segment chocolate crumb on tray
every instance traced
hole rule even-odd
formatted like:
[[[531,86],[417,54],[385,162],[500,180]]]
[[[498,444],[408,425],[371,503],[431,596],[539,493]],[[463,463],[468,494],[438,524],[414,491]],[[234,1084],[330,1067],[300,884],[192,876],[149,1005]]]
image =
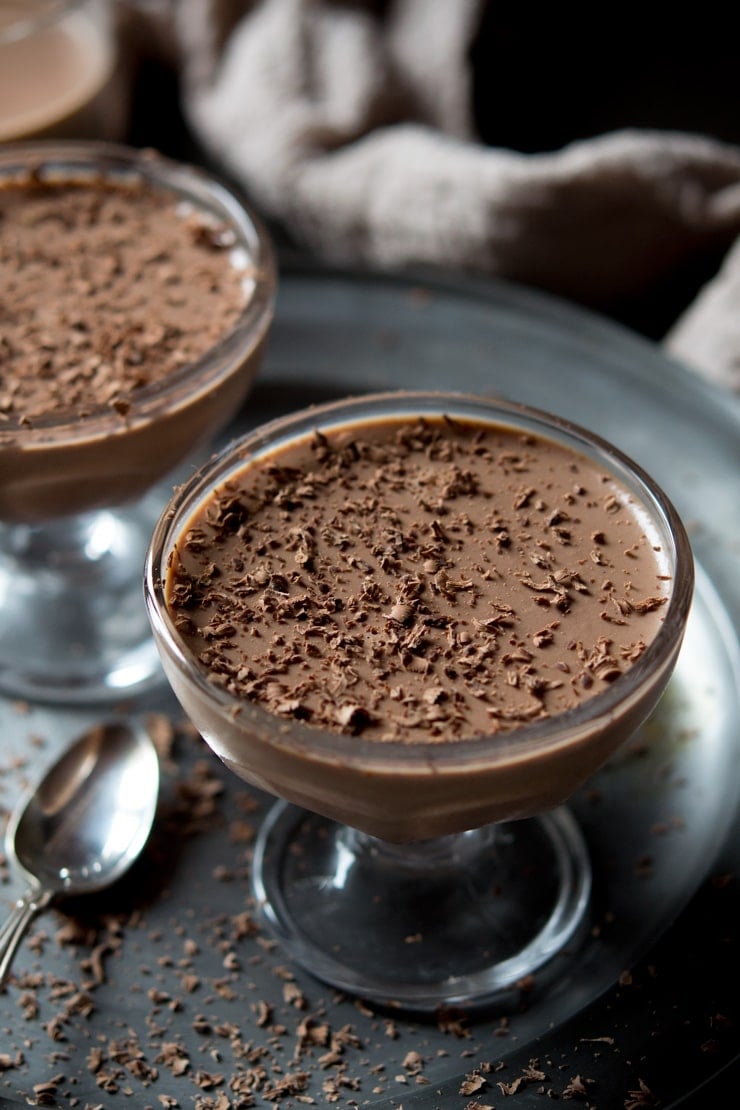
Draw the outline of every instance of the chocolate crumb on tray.
[[[225,858],[235,872],[248,868],[252,840],[229,834],[234,821],[260,820],[265,799],[204,758],[202,745],[191,728],[158,716],[151,721],[167,752],[161,820],[135,874],[93,903],[62,907],[34,931],[43,941],[43,954],[27,947],[3,996],[0,1020],[0,1093],[41,1105],[83,1107],[134,1105],[141,1109],[184,1106],[241,1110],[251,1107],[358,1106],[383,1099],[401,1105],[418,1092],[443,1090],[440,1107],[488,1106],[533,1099],[599,1106],[613,1095],[617,1105],[648,1106],[665,1103],[665,1091],[640,1055],[639,1029],[628,1025],[633,1003],[610,1004],[599,1022],[584,1023],[560,1053],[530,1063],[525,1010],[517,1003],[490,1017],[444,1006],[429,1022],[416,1021],[338,996],[287,966],[284,955],[261,930],[244,882],[213,884],[213,861]],[[699,1054],[707,1061],[730,1051],[737,1026],[731,997],[711,1011],[711,1027],[696,1027],[696,1014],[682,1026],[686,1044],[717,1044],[714,1057],[707,1048]],[[660,981],[638,969],[623,978],[623,993],[643,992]],[[734,882],[721,874],[712,886],[715,898],[730,898]],[[233,950],[242,965],[237,971],[222,967],[224,954]],[[518,1082],[518,1095],[504,1095],[497,1085]],[[674,1034],[671,1024],[655,1038],[670,1041]],[[470,1094],[459,1093],[464,1081],[477,1086]]]

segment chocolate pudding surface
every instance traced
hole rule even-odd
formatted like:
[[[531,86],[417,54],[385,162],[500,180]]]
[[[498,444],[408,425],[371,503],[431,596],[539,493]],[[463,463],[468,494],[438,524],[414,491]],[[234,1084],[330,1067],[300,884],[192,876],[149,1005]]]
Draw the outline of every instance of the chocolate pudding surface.
[[[141,182],[119,183],[103,177],[83,182],[11,181],[0,183],[0,283],[4,292],[0,336],[0,431],[26,426],[45,418],[74,422],[100,406],[109,406],[125,418],[136,395],[143,387],[159,382],[206,353],[235,324],[248,299],[244,259],[236,266],[232,254],[236,236],[230,228],[180,201],[174,193]]]
[[[374,419],[302,437],[247,462],[202,501],[183,527],[169,563],[165,587],[168,609],[179,634],[213,684],[272,713],[332,731],[407,743],[456,741],[506,732],[572,709],[618,680],[642,654],[659,627],[671,587],[666,560],[645,510],[614,476],[568,446],[505,425],[441,417]]]

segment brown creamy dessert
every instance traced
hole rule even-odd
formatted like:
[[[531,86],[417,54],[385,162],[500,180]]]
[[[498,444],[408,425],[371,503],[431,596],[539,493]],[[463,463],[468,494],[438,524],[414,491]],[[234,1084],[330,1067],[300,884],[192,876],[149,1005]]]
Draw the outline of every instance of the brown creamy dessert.
[[[657,534],[629,491],[595,463],[556,442],[518,430],[438,417],[414,420],[388,419],[328,433],[316,432],[250,463],[212,493],[183,530],[169,569],[167,600],[177,630],[214,685],[287,719],[380,741],[447,742],[511,730],[570,710],[616,681],[639,659],[661,624],[671,579]]]
[[[692,596],[693,568],[687,537],[675,510],[655,484],[609,444],[554,417],[502,401],[457,394],[399,392],[352,398],[283,417],[229,445],[176,493],[155,528],[146,564],[145,588],[148,611],[165,672],[182,706],[214,752],[240,777],[291,802],[389,841],[413,841],[538,813],[565,800],[637,729],[657,702],[675,665]]]
[[[219,189],[197,179],[190,196],[188,172],[153,156],[90,144],[51,147],[60,160],[59,168],[48,162],[44,144],[27,147],[26,170],[20,170],[11,147],[0,162],[0,282],[4,291],[0,343],[0,521],[31,522],[121,502],[141,494],[223,424],[240,404],[254,376],[270,316],[274,281],[269,254],[247,216]]]
[[[234,324],[248,297],[240,274],[227,257],[235,238],[223,225],[209,226],[197,212],[182,210],[174,196],[143,183],[128,186],[101,179],[92,183],[8,183],[0,186],[0,261],[5,301],[0,419],[27,427],[48,416],[76,419],[87,415],[93,407],[108,404],[124,417],[137,391],[195,360]]]

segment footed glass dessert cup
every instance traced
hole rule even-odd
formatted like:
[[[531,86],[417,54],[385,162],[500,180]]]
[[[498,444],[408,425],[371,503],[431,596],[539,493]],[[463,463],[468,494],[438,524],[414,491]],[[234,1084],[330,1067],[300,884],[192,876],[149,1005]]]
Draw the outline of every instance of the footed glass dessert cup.
[[[144,289],[142,277],[168,262],[134,229],[132,249],[150,254],[129,284],[146,322],[131,325],[124,357],[118,336],[88,340],[99,324],[98,308],[88,299],[100,273],[108,280],[120,276],[124,247],[81,259],[85,280],[80,282],[75,319],[60,320],[53,264],[39,258],[46,244],[25,249],[23,219],[15,220],[12,240],[9,220],[0,221],[4,298],[8,321],[35,329],[27,343],[28,377],[43,385],[46,376],[55,399],[44,412],[43,399],[29,418],[15,396],[24,393],[24,374],[11,340],[0,361],[0,688],[6,695],[63,703],[86,703],[129,695],[163,678],[141,595],[141,571],[152,527],[170,493],[155,487],[226,425],[243,403],[256,373],[273,314],[276,276],[272,245],[258,220],[231,191],[207,174],[155,154],[107,144],[80,142],[36,142],[6,145],[0,152],[0,197],[27,188],[35,196],[58,187],[123,192],[126,209],[130,193],[149,190],[171,203],[176,237],[214,234],[222,237],[223,263],[237,290],[236,308],[223,332],[191,360],[174,352],[175,365],[164,374],[156,374],[157,345],[175,334],[161,321],[156,291],[165,286],[181,297],[190,275],[170,272]],[[119,359],[141,376],[128,396],[107,396],[83,406],[64,403],[68,386],[47,368],[56,357],[67,358],[67,374],[100,372]],[[50,293],[26,294],[30,273],[40,283],[50,277]],[[45,215],[49,236],[57,232],[65,215]],[[88,216],[93,229],[102,221],[93,202]],[[125,235],[125,218],[119,215],[115,235]],[[127,305],[119,305],[124,330],[128,325]],[[147,366],[145,343],[155,352]]]
[[[145,591],[149,615],[168,679],[183,708],[217,756],[238,776],[279,798],[263,821],[253,861],[253,893],[263,919],[297,963],[333,986],[379,1003],[424,1012],[446,1005],[485,1004],[555,958],[586,927],[591,878],[588,846],[565,802],[648,717],[669,681],[682,640],[693,590],[693,561],[684,528],[668,499],[640,468],[603,440],[556,417],[505,402],[457,394],[399,392],[340,401],[276,420],[231,445],[177,492],[155,529],[147,558]],[[446,544],[464,552],[476,539],[466,494],[477,498],[488,451],[472,438],[469,466],[444,471],[445,503],[417,497],[408,459],[418,449],[423,483],[439,460],[447,467],[443,430],[466,424],[501,433],[518,448],[490,454],[492,468],[507,471],[517,493],[482,503],[491,536],[490,560],[475,552],[468,574],[439,557]],[[340,486],[361,458],[372,460],[363,497],[347,487],[333,517],[318,506],[334,493],[297,470],[293,445],[310,444],[319,470],[336,446]],[[521,460],[547,443],[574,459],[573,489],[555,511],[548,469],[535,476]],[[596,616],[597,661],[583,663],[587,626],[563,633],[583,594],[612,596],[614,579],[620,604]],[[651,630],[638,650],[621,650],[621,669],[609,655],[609,643],[638,611],[650,614]],[[466,697],[483,702],[490,728],[446,733],[464,683]],[[417,733],[372,734],[383,696],[372,687],[384,685]],[[403,419],[423,429],[404,436],[404,463],[362,440]],[[536,703],[532,713],[502,710],[486,685],[496,668],[508,671],[502,682]],[[642,560],[665,591],[660,601],[634,586],[629,605],[619,592],[633,562]],[[240,600],[228,620],[209,612],[205,627],[198,610],[224,591],[230,559]],[[526,587],[513,605],[502,602],[507,561],[519,546],[536,565],[516,572]],[[421,553],[412,591],[400,602],[384,592],[389,578],[418,549]],[[602,534],[586,516],[598,501],[609,514],[628,502],[632,521]],[[568,578],[547,559],[573,560],[582,517],[592,549]],[[239,625],[258,629],[250,652],[231,670],[227,659]],[[346,567],[362,565],[365,617],[342,584]],[[571,707],[537,714],[536,698],[560,695],[562,686],[580,688]],[[183,562],[194,555],[210,566],[202,600],[196,575],[186,589]],[[350,610],[357,634],[343,672],[339,623]],[[457,658],[478,660],[465,675],[430,638],[441,628]],[[358,687],[363,655],[384,660],[381,678]],[[259,521],[268,504],[289,538],[285,545]],[[390,488],[419,502],[406,518],[389,504]],[[328,604],[317,619],[308,607],[312,576]],[[271,578],[265,559],[276,548],[286,555],[285,572]],[[417,702],[409,696],[408,674],[422,669],[427,683]],[[518,611],[550,629],[517,634]],[[340,729],[317,725],[317,705],[334,712]],[[334,548],[333,571],[322,579],[323,540]],[[618,536],[621,526],[641,531],[643,547]],[[269,472],[257,511],[248,491]],[[245,697],[238,685],[243,679],[268,700]],[[299,677],[292,695],[283,691],[293,665]],[[534,544],[534,522],[553,539]],[[264,681],[259,661],[270,658],[274,665]],[[362,531],[378,539],[360,551]],[[596,472],[604,487],[589,499]],[[491,651],[475,648],[477,629]],[[335,654],[316,652],[323,638]],[[427,427],[439,438],[428,446]]]

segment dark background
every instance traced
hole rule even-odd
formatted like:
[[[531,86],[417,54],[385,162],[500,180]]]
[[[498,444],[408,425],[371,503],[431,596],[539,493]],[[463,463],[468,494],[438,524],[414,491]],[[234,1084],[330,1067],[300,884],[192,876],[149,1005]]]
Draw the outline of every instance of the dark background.
[[[650,4],[631,11],[628,6],[505,5],[488,4],[472,52],[476,122],[483,142],[527,152],[555,150],[572,141],[623,128],[666,129],[695,132],[730,142],[740,142],[740,70],[736,36],[726,16],[717,16],[711,5],[661,6],[660,18]]]
[[[485,7],[470,49],[474,124],[482,143],[528,153],[553,152],[570,143],[620,129],[665,130],[698,134],[740,146],[740,62],[736,32],[727,14],[719,16],[712,6],[683,8],[665,7],[660,14],[650,7],[576,8],[560,5],[503,5],[490,2]],[[197,161],[203,157],[180,112],[177,73],[162,60],[142,59],[135,86],[129,142],[138,146],[152,145],[172,156]],[[709,250],[674,270],[647,298],[643,294],[604,306],[609,316],[653,340],[659,340],[720,267],[723,253]],[[380,18],[390,0],[378,0],[376,6]],[[285,241],[280,228],[271,228],[279,244]]]

